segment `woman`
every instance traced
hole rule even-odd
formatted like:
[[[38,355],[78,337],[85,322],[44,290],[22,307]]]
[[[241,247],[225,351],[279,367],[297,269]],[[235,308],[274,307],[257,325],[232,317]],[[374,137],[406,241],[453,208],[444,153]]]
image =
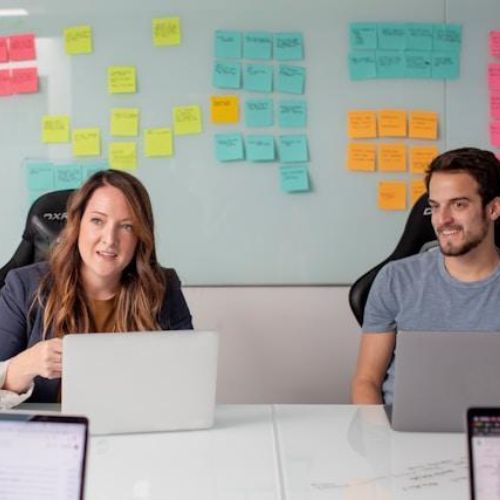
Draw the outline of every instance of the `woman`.
[[[192,329],[191,316],[180,287],[180,283],[175,271],[161,268],[156,259],[153,214],[147,190],[134,176],[120,171],[108,170],[95,173],[69,200],[66,225],[47,262],[39,263],[10,271],[0,295],[0,388],[4,406],[11,406],[28,399],[39,402],[54,402],[58,400],[62,365],[62,337],[69,333],[113,332],[180,329]]]

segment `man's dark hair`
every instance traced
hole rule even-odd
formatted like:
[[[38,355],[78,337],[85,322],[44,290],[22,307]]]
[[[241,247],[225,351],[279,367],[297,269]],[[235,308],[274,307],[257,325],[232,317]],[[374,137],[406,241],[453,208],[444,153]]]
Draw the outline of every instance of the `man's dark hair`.
[[[426,172],[425,181],[427,191],[429,191],[429,186],[432,175],[437,172],[445,172],[454,173],[463,172],[470,175],[475,179],[479,186],[479,194],[482,200],[483,207],[485,206],[496,197],[500,195],[500,160],[490,151],[480,149],[471,147],[467,147],[449,151],[437,156],[430,164]]]

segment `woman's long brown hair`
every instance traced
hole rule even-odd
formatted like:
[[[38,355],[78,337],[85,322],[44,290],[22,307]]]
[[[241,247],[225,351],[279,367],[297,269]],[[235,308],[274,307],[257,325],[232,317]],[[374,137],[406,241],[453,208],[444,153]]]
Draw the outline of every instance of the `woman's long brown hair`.
[[[134,232],[138,240],[134,257],[122,273],[120,289],[116,297],[115,316],[115,332],[139,331],[160,329],[157,319],[163,302],[166,286],[163,272],[157,261],[155,246],[153,213],[149,197],[145,188],[137,178],[125,172],[112,170],[104,170],[96,173],[85,182],[80,189],[74,192],[68,202],[67,213],[67,222],[49,257],[49,271],[40,284],[36,298],[38,305],[43,308],[44,339],[52,331],[54,336],[61,337],[69,333],[84,333],[95,331],[95,325],[89,307],[89,302],[81,282],[81,258],[78,248],[78,242],[81,220],[89,200],[98,188],[109,185],[119,189],[125,196],[131,209]]]

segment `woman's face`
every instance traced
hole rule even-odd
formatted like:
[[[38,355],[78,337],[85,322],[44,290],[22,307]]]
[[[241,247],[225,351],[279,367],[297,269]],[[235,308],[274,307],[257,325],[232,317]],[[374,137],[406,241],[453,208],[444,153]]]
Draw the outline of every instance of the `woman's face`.
[[[123,271],[133,258],[137,244],[137,238],[134,231],[132,214],[125,195],[118,189],[110,185],[106,185],[95,190],[88,202],[82,217],[79,234],[78,246],[82,261],[81,270],[84,288],[91,293],[102,292],[107,293],[115,291]]]

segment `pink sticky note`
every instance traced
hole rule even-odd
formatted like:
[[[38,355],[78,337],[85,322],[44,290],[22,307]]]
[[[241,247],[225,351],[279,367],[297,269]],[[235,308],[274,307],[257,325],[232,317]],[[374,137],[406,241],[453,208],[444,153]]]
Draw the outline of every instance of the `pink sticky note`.
[[[491,90],[500,90],[500,63],[490,63],[488,66],[488,88]]]
[[[33,33],[29,33],[25,34],[13,35],[9,37],[10,60],[14,61],[31,60],[36,59],[35,44],[35,38]]]
[[[492,57],[500,58],[500,31],[496,30],[498,31],[490,31],[489,34],[489,43],[490,53]]]
[[[491,118],[496,120],[500,120],[500,91],[492,91],[489,96],[490,102],[490,116]]]
[[[31,68],[18,68],[12,70],[12,87],[14,93],[34,93],[38,91],[38,75],[37,68],[33,67]]]
[[[0,62],[7,62],[9,59],[8,49],[7,42],[7,37],[0,37]]]
[[[491,122],[490,125],[490,139],[491,145],[496,146],[500,146],[500,121],[498,122]]]
[[[12,90],[12,86],[11,75],[10,70],[6,69],[7,70],[0,70],[0,96],[5,96],[12,95],[13,91]]]

